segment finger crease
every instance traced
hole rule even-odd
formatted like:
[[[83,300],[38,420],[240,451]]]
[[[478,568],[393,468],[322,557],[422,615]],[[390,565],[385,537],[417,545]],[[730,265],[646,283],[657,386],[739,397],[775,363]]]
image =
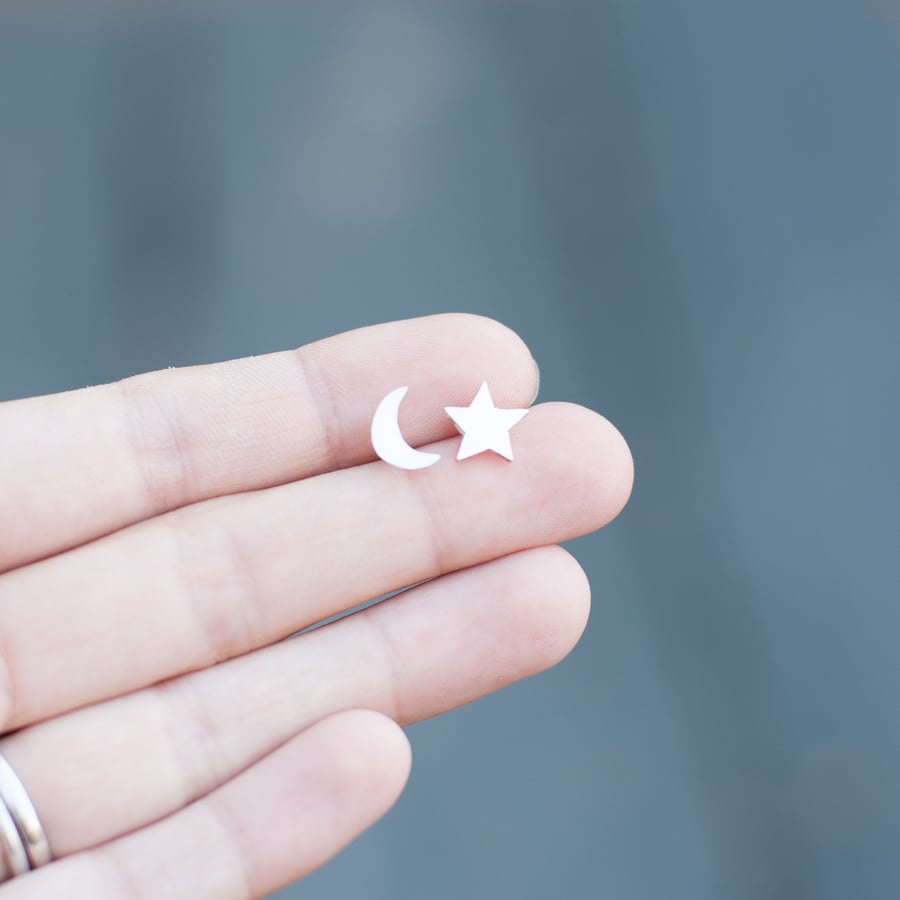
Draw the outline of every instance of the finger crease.
[[[315,356],[306,349],[301,348],[293,354],[298,364],[302,381],[316,411],[322,442],[326,449],[327,460],[332,468],[339,467],[344,455],[345,443],[341,433],[338,404],[333,385]]]
[[[206,793],[214,786],[223,782],[224,778],[218,752],[218,729],[213,718],[195,690],[190,689],[186,680],[177,679],[156,685],[155,690],[163,709],[163,731],[165,742],[175,766],[181,788],[181,805],[187,805]]]
[[[117,895],[126,900],[148,900],[148,896],[145,892],[144,887],[136,878],[115,844],[108,844],[92,849],[91,854],[96,861],[100,862],[107,871],[111,873],[113,879],[121,888]]]
[[[381,649],[386,686],[390,709],[385,711],[388,716],[401,724],[405,721],[401,688],[401,657],[391,636],[386,626],[379,620],[377,605],[360,611],[370,630],[375,634],[376,642]]]
[[[126,379],[118,383],[123,404],[127,441],[151,512],[155,513],[179,505],[189,494],[194,475],[191,455],[185,429],[174,397],[164,398],[158,390],[149,389],[136,379]]]
[[[444,504],[437,495],[435,484],[431,478],[416,478],[413,486],[413,478],[419,473],[411,473],[408,481],[410,488],[417,496],[426,525],[425,530],[429,541],[431,558],[434,570],[443,574],[454,568],[451,564],[447,538],[448,530]]]
[[[254,567],[238,535],[227,524],[215,531],[207,531],[208,539],[214,542],[213,547],[202,547],[191,539],[190,520],[178,510],[158,519],[169,530],[173,545],[177,583],[180,587],[183,601],[207,650],[206,663],[213,664],[225,660],[249,647],[260,628],[261,617]],[[210,565],[197,564],[200,555],[214,562]]]
[[[233,852],[226,856],[236,860],[237,877],[243,890],[243,896],[240,900],[252,900],[258,895],[254,888],[251,863],[245,849],[247,842],[243,833],[243,829],[240,818],[229,813],[225,805],[213,794],[208,799],[205,806],[210,818],[222,835],[226,844]]]

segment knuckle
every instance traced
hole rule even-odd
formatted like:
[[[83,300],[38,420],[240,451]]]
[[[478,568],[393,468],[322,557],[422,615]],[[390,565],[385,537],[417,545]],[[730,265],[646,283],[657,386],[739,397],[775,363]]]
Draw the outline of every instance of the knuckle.
[[[147,382],[146,378],[139,377],[122,380],[119,384],[123,407],[127,445],[150,511],[159,512],[177,505],[188,496],[193,474],[189,443],[182,421],[176,397]]]

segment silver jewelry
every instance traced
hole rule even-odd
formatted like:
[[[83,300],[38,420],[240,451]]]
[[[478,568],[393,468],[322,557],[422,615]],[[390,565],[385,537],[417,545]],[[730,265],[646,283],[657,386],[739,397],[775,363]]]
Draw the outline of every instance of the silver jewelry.
[[[487,383],[483,382],[472,403],[467,407],[445,407],[445,411],[453,421],[463,437],[456,460],[463,460],[490,450],[508,460],[514,459],[508,431],[528,413],[529,409],[508,409],[495,407]],[[371,441],[376,454],[383,460],[396,467],[409,470],[429,468],[440,460],[440,454],[423,452],[410,446],[402,435],[399,425],[399,407],[409,388],[405,386],[390,392],[378,405],[371,424]]]
[[[13,830],[18,836],[18,843],[11,840],[12,834],[2,838],[7,857],[14,876],[52,861],[52,856],[48,840],[33,804],[24,786],[7,760],[0,753],[0,820],[7,813],[13,824]],[[26,864],[24,869],[19,869],[21,860],[16,848],[20,848],[24,851]]]
[[[400,405],[408,390],[408,386],[403,386],[389,393],[378,405],[371,424],[371,439],[374,450],[381,459],[396,467],[409,470],[415,470],[427,468],[435,464],[440,458],[439,454],[422,452],[410,446],[402,435],[399,425],[399,411]]]
[[[0,868],[0,881],[23,874],[31,869],[24,843],[10,813],[4,804],[0,802],[0,848],[3,856]]]

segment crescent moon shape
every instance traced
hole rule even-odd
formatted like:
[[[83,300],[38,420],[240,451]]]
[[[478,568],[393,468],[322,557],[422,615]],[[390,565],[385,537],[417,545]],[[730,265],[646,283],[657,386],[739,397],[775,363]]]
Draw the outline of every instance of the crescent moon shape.
[[[399,427],[399,407],[408,390],[408,385],[390,392],[380,403],[375,412],[371,426],[371,438],[373,447],[380,458],[391,465],[408,470],[424,469],[433,465],[441,458],[439,454],[422,452],[415,449],[408,444],[403,437]]]

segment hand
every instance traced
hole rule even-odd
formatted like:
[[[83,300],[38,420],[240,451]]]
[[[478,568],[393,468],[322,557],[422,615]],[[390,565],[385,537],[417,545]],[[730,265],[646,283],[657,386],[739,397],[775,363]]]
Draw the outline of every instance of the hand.
[[[618,513],[631,491],[632,461],[620,434],[598,415],[567,403],[537,406],[511,433],[515,462],[488,453],[457,463],[459,437],[442,407],[468,404],[485,379],[499,407],[525,406],[536,391],[536,373],[529,352],[515,335],[490,320],[451,314],[357,330],[295,351],[208,366],[158,372],[102,387],[0,404],[0,749],[27,789],[50,841],[54,862],[0,885],[0,900],[258,898],[313,870],[382,815],[403,790],[410,754],[401,726],[451,709],[554,664],[574,646],[586,621],[590,593],[581,568],[556,543],[602,526]],[[411,386],[400,413],[403,433],[413,446],[433,441],[443,460],[428,470],[405,472],[374,458],[368,428],[380,398],[405,383]],[[398,596],[287,641],[281,639],[387,592],[424,582]]]

